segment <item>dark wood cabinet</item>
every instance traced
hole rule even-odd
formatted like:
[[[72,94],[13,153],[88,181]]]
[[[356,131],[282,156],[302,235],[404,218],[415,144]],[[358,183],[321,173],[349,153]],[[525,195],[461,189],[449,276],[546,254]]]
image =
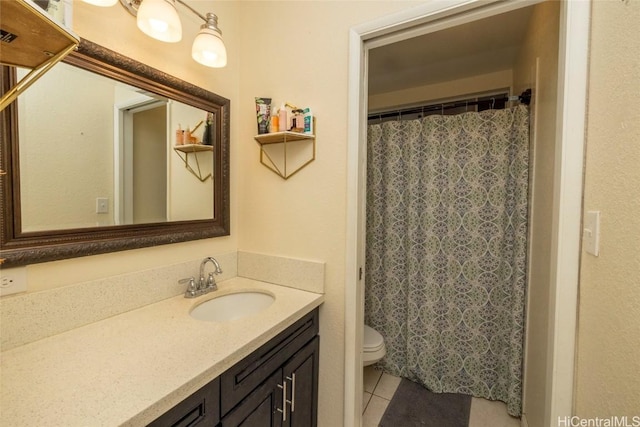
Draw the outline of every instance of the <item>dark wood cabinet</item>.
[[[221,427],[315,427],[317,423],[317,387],[319,338],[317,336],[307,344],[279,368],[266,380],[247,396],[226,415],[222,418]],[[225,393],[224,387],[222,393],[223,397]]]
[[[282,377],[282,370],[279,369],[245,398],[222,419],[221,427],[281,427],[282,425],[282,393],[281,389]]]
[[[317,427],[318,376],[319,360],[318,309],[316,308],[258,349],[230,368],[220,376],[173,408],[149,425],[155,427],[182,426],[241,427]]]
[[[148,425],[151,427],[187,427],[199,425],[202,426],[217,426],[220,419],[220,382],[219,377],[215,379],[191,395],[157,419]]]
[[[289,412],[284,423],[284,427],[315,427],[317,423],[318,372],[319,354],[319,337],[316,336],[313,340],[302,349],[292,358],[287,363],[283,368],[283,382],[288,383],[288,397],[287,404]]]

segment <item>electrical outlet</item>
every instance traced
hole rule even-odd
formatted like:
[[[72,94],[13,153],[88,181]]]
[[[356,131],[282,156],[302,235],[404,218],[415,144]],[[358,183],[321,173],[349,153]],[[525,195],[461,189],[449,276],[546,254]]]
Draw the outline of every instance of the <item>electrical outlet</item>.
[[[4,268],[0,269],[0,296],[3,296],[27,291],[27,280],[26,267],[18,267],[14,268]]]

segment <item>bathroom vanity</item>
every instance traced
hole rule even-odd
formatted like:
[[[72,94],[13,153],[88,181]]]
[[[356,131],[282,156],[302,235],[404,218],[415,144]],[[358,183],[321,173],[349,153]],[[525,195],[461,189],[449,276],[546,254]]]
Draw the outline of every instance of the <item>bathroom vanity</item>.
[[[318,362],[319,358],[318,309],[315,309],[218,377],[168,411],[149,425],[150,427],[187,426],[202,423],[207,426],[233,427],[238,426],[290,426],[311,427],[317,425]]]
[[[323,301],[322,294],[240,277],[234,277],[218,283],[218,290],[204,296],[190,299],[176,296],[2,352],[1,359],[0,409],[3,425],[38,426],[81,426],[94,425],[117,426],[184,426],[202,418],[200,426],[314,426],[316,418],[318,379],[318,307]],[[194,319],[189,313],[197,305],[212,298],[239,292],[260,292],[272,295],[275,301],[266,309],[243,318],[224,322],[211,322]],[[82,310],[85,303],[76,302],[76,311]],[[2,310],[14,310],[6,303]]]

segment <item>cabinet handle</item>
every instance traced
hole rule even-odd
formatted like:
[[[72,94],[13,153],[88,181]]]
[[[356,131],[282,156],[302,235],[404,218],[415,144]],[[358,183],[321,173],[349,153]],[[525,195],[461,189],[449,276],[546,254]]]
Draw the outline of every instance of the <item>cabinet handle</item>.
[[[287,385],[286,381],[283,381],[283,385],[278,384],[277,387],[283,390],[282,394],[283,408],[281,409],[276,408],[278,412],[282,412],[282,416],[283,422],[286,422],[286,412],[287,414],[286,405],[288,401],[287,398]]]
[[[286,379],[291,381],[292,383],[292,390],[291,395],[292,399],[288,402],[291,404],[291,412],[295,412],[295,399],[296,393],[295,395],[296,383],[296,377],[295,373],[292,373],[292,377],[286,377]]]

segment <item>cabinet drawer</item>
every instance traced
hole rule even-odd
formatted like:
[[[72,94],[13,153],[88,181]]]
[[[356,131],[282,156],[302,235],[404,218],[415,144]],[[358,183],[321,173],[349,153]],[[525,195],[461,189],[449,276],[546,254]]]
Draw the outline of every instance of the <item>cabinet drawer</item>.
[[[148,425],[148,427],[186,427],[198,425],[207,426],[213,426],[217,425],[220,419],[219,401],[220,391],[220,381],[218,377],[191,395],[174,407]]]
[[[221,411],[223,416],[261,383],[265,380],[308,342],[318,334],[318,308],[305,316],[250,355],[245,358],[221,375]]]

